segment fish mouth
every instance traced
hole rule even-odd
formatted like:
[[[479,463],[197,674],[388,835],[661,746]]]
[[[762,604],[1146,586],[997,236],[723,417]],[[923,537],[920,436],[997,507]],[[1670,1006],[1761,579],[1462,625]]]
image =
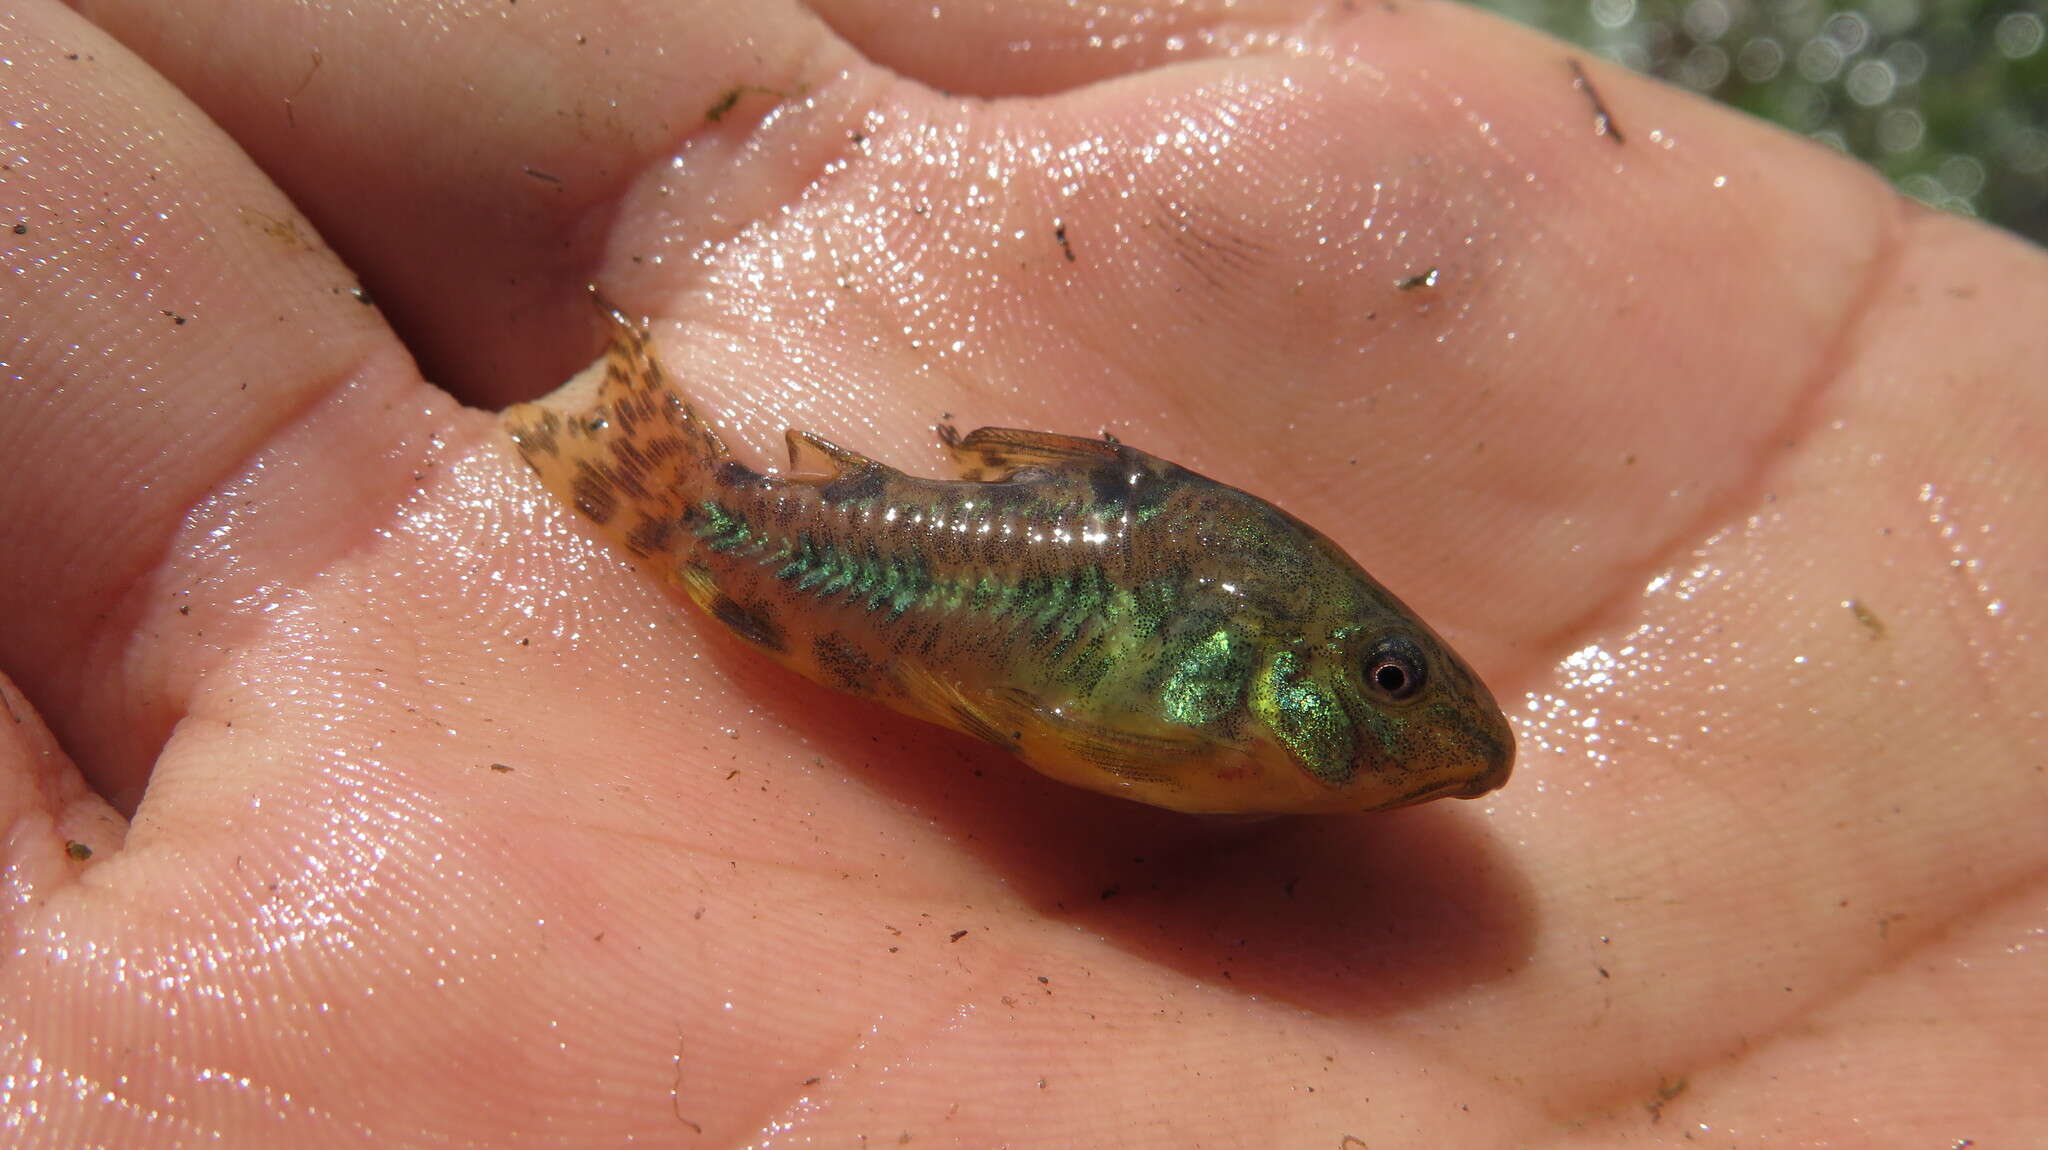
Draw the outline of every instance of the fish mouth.
[[[1393,809],[1427,802],[1440,797],[1455,796],[1468,799],[1484,791],[1470,791],[1471,781],[1456,779],[1450,779],[1424,786],[1386,804],[1382,809]]]
[[[1504,786],[1512,772],[1513,760],[1511,755],[1492,762],[1485,771],[1465,781],[1461,788],[1451,791],[1457,797],[1465,799],[1478,798]]]
[[[1512,759],[1491,763],[1483,772],[1468,778],[1451,778],[1425,785],[1388,804],[1386,810],[1421,803],[1444,797],[1471,799],[1481,797],[1503,786],[1509,778],[1512,768]]]

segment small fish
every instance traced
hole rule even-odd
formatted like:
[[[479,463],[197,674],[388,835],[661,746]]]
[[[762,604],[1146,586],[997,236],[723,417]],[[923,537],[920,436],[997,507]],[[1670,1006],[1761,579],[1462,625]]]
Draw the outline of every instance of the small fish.
[[[765,475],[732,458],[716,430],[666,378],[644,330],[611,308],[612,337],[595,406],[574,415],[527,403],[503,415],[512,441],[546,486],[597,525],[601,533],[751,646],[811,680],[987,741],[1062,782],[1175,810],[1236,813],[1355,812],[1397,807],[1443,796],[1476,797],[1504,784],[1512,766],[1514,738],[1485,685],[1430,629],[1322,534],[1267,502],[1116,441],[1001,428],[940,432],[963,478],[919,479],[803,431],[785,433],[794,476]]]

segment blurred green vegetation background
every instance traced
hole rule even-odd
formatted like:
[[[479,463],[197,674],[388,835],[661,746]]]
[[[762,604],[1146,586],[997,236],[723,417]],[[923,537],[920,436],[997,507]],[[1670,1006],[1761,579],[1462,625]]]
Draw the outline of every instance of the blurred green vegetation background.
[[[1485,7],[1575,42],[1606,58],[1705,94],[1851,153],[1879,169],[1905,194],[1940,208],[1983,218],[2048,245],[2048,0],[1478,0]]]

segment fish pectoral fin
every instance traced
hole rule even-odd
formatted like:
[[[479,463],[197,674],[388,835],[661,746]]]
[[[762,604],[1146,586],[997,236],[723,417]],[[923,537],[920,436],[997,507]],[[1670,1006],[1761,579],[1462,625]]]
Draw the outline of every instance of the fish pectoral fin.
[[[1022,732],[1025,746],[1039,751],[1038,759],[1047,760],[1054,757],[1043,752],[1055,748],[1069,771],[1093,769],[1121,780],[1175,787],[1178,762],[1204,752],[1209,743],[1198,735],[1163,730],[1147,732],[1120,729],[1074,717],[1043,705],[1027,693],[1013,688],[996,690],[997,710]]]
[[[929,720],[993,744],[1012,753],[1019,752],[1022,730],[1010,724],[991,707],[987,699],[933,673],[928,667],[908,661],[895,669],[894,676],[906,696],[916,704],[916,713]]]
[[[1056,471],[1098,466],[1119,461],[1126,449],[1109,441],[1037,431],[989,427],[978,428],[962,436],[947,426],[941,426],[941,440],[953,456],[963,478],[971,481],[998,482],[1026,469],[1039,468]]]
[[[1177,791],[1180,762],[1205,751],[1209,744],[1200,736],[1167,731],[1141,733],[1121,730],[1066,715],[1045,705],[1029,692],[1016,688],[966,690],[919,667],[898,672],[907,693],[918,702],[926,718],[991,743],[1021,757],[1041,773],[1096,790],[1116,790],[1102,785],[1102,778]]]
[[[857,452],[839,446],[815,434],[795,429],[789,429],[784,432],[791,469],[798,473],[824,476],[828,479],[835,478],[848,471],[856,471],[871,465],[872,461]]]

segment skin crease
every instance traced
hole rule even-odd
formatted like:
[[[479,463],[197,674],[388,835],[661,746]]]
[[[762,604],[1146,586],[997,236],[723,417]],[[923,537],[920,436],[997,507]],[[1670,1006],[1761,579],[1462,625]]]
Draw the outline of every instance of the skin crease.
[[[1598,135],[1558,43],[1440,5],[1112,7],[612,4],[355,8],[134,1],[0,13],[8,260],[0,502],[0,796],[7,945],[0,973],[0,1116],[14,1145],[867,1145],[972,1146],[2013,1145],[2048,1122],[2044,874],[2043,600],[2048,260],[2006,234],[1904,205],[1862,167],[1695,100],[1588,62],[1626,143]],[[540,394],[597,352],[585,283],[656,321],[664,356],[757,464],[794,424],[922,474],[941,473],[935,421],[1116,433],[1314,521],[1443,632],[1490,684],[1518,727],[1517,775],[1487,799],[1350,819],[1198,821],[1061,788],[964,739],[837,697],[756,660],[614,556],[535,484],[500,436],[492,408]]]

